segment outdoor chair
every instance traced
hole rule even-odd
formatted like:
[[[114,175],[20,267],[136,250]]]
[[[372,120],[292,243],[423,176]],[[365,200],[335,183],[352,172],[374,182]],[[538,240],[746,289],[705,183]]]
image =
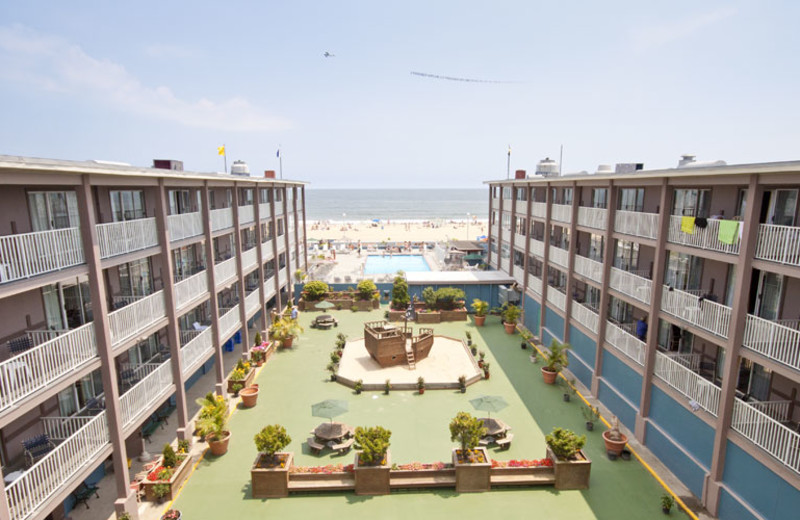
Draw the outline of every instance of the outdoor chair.
[[[97,486],[87,486],[86,483],[82,483],[72,494],[76,500],[76,506],[81,503],[85,505],[88,510],[89,506],[88,502],[93,493],[99,499],[99,494],[97,493],[99,489]]]
[[[47,434],[41,434],[23,441],[22,441],[25,456],[28,467],[32,466],[38,460],[46,455],[55,448],[55,444],[52,442]]]
[[[27,350],[33,347],[32,339],[27,335],[25,335],[8,341],[8,349],[11,354],[18,354]]]
[[[159,355],[162,362],[167,360],[171,358],[171,352],[169,348],[165,345],[164,344],[160,344],[158,350]]]
[[[86,404],[86,408],[88,412],[92,415],[98,414],[105,409],[104,404],[101,400],[95,397],[88,400]]]

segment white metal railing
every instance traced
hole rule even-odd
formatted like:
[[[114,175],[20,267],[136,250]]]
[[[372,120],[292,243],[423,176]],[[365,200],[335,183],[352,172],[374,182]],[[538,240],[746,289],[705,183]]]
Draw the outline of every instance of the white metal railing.
[[[244,206],[239,206],[238,209],[239,221],[240,225],[248,224],[254,221],[254,205],[246,205]]]
[[[244,268],[246,270],[258,264],[257,247],[246,250],[242,255],[243,270]]]
[[[197,298],[208,292],[208,273],[204,270],[181,281],[175,284],[173,288],[176,308],[180,308]]]
[[[241,322],[239,314],[239,304],[237,304],[219,318],[219,333],[220,331],[219,341],[224,342],[228,337],[241,328]]]
[[[531,253],[541,258],[545,257],[544,256],[544,242],[539,240],[531,239],[530,242],[530,253]]]
[[[116,295],[112,297],[112,305],[114,310],[119,309],[126,306],[136,302],[142,298],[141,296]]]
[[[202,216],[201,212],[183,213],[185,214],[168,215],[167,220],[168,228],[170,237],[170,241],[174,241],[195,236],[202,235],[204,231]]]
[[[70,228],[11,235],[0,237],[0,283],[4,283],[27,278],[81,264],[85,262],[79,227]]]
[[[571,222],[572,209],[571,205],[558,204],[553,204],[551,211],[551,218],[556,221],[567,223]]]
[[[549,248],[549,261],[563,267],[568,267],[568,262],[569,252],[556,246],[550,245]]]
[[[578,207],[578,218],[577,223],[582,226],[596,229],[605,230],[607,226],[607,210],[603,208],[585,207]]]
[[[784,423],[790,420],[789,412],[792,402],[788,400],[760,401],[752,399],[746,402],[746,403],[759,410],[778,422]]]
[[[514,235],[514,245],[516,249],[524,253],[526,248],[527,236],[518,233]]]
[[[171,387],[173,380],[171,368],[171,362],[167,360],[152,371],[129,390],[120,396],[120,411],[123,428],[126,428],[133,424],[147,412],[150,406],[162,398]]]
[[[260,203],[259,206],[260,219],[263,221],[268,219],[271,218],[271,214],[270,205],[269,203]]]
[[[579,323],[594,333],[597,334],[599,326],[599,316],[595,311],[579,302],[573,300],[571,308],[571,317]]]
[[[158,245],[158,240],[155,217],[100,224],[96,225],[97,237],[100,250],[100,255],[103,259],[144,249]]]
[[[528,277],[528,287],[536,293],[541,295],[542,291],[542,279],[536,276],[529,272]]]
[[[273,258],[274,258],[274,244],[271,238],[262,242],[262,262],[265,262]]]
[[[694,226],[692,234],[686,233],[681,230],[681,226],[682,216],[670,215],[668,234],[667,241],[673,243],[731,254],[738,254],[740,243],[738,239],[732,244],[725,244],[719,240],[719,226],[720,220],[716,219],[708,219],[706,228],[701,228]]]
[[[93,322],[82,326],[0,363],[0,411],[23,399],[27,396],[69,373],[91,360],[97,359],[97,349]]]
[[[48,435],[53,441],[62,441],[67,439],[73,435],[95,417],[93,416],[82,416],[60,417],[54,416],[52,417],[41,417],[40,421],[42,425],[44,433]]]
[[[747,348],[796,369],[800,369],[800,331],[775,322],[749,314],[746,318],[743,345]]]
[[[668,286],[664,286],[662,294],[661,309],[666,312],[698,327],[724,338],[728,337],[731,315],[731,308],[726,306],[691,294],[687,292],[675,289],[671,290]]]
[[[602,283],[603,275],[603,264],[577,254],[574,258],[574,269],[575,273],[579,274],[599,283]]]
[[[546,297],[547,301],[552,304],[557,308],[563,311],[565,310],[566,302],[566,295],[556,288],[549,285]]]
[[[645,343],[626,331],[622,328],[611,321],[607,321],[605,335],[605,341],[610,344],[625,355],[640,365],[644,366],[646,351],[646,347]]]
[[[181,348],[182,364],[182,372],[184,376],[193,372],[197,367],[196,365],[202,362],[214,348],[212,329],[208,328],[200,333],[191,341]]]
[[[283,287],[286,283],[287,281],[287,277],[286,268],[284,267],[282,268],[281,268],[278,274],[278,281],[279,287]]]
[[[800,473],[800,433],[792,430],[750,404],[735,397],[731,422],[731,428],[739,433],[777,459],[784,465],[796,473]]]
[[[275,279],[274,275],[269,277],[266,277],[264,285],[265,293],[265,298],[268,300],[273,297],[276,293],[275,283]]]
[[[257,311],[260,305],[260,291],[256,290],[245,297],[245,308],[248,316],[253,313]]]
[[[617,210],[615,214],[614,230],[621,233],[649,238],[656,238],[658,230],[658,214],[631,211]]]
[[[207,328],[202,328],[198,330],[193,329],[187,330],[180,330],[180,340],[181,346],[184,346],[190,342],[205,330]]]
[[[121,371],[130,370],[136,382],[141,381],[141,380],[160,367],[162,363],[146,363],[141,363],[137,364],[125,363],[121,363]]]
[[[758,259],[792,265],[796,266],[800,266],[800,227],[772,225],[773,224],[759,224],[758,237],[754,257]]]
[[[210,211],[211,228],[212,232],[233,227],[233,217],[232,208],[221,208],[219,209],[215,209]]]
[[[714,416],[718,415],[720,396],[720,388],[683,365],[660,352],[656,352],[654,375]]]
[[[46,330],[27,330],[26,333],[30,340],[33,346],[37,346],[69,332],[69,329],[50,329]]]
[[[69,482],[78,471],[97,462],[95,459],[101,451],[109,445],[109,436],[106,415],[104,411],[87,423],[74,434],[24,472],[21,476],[5,488],[12,520],[25,520],[31,517],[58,491]]]
[[[693,372],[698,372],[699,370],[701,358],[701,354],[695,353],[665,352],[665,355],[671,359],[681,364]]]
[[[652,296],[652,281],[641,276],[619,269],[615,267],[611,267],[609,279],[609,283],[610,287],[618,291],[645,303],[650,304]]]
[[[215,282],[218,287],[237,276],[236,258],[231,258],[214,266],[215,272]]]
[[[532,202],[532,215],[535,217],[542,218],[542,219],[546,218],[546,203],[538,202]]]
[[[274,201],[275,213],[278,217],[283,215],[283,201]]]
[[[165,316],[164,292],[162,290],[140,299],[134,303],[108,314],[112,346],[116,347],[150,327],[157,321]]]
[[[506,212],[510,212],[512,209],[512,200],[508,199],[504,199],[502,205],[502,210]]]

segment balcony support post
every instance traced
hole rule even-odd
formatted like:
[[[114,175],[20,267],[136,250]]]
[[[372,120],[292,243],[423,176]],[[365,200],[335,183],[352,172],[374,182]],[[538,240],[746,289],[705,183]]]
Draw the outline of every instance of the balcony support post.
[[[565,313],[563,337],[565,343],[570,343],[570,328],[571,312],[573,301],[572,295],[574,291],[575,280],[574,275],[574,271],[575,257],[577,249],[577,232],[576,228],[580,201],[578,182],[573,181],[572,185],[573,197],[572,195],[571,218],[569,227],[570,233],[570,242],[568,252],[567,281],[564,313]]]
[[[239,291],[239,305],[240,325],[239,330],[241,334],[242,350],[241,355],[243,359],[248,359],[249,355],[249,337],[247,323],[247,314],[245,302],[245,291],[243,261],[243,243],[241,233],[239,209],[239,190],[242,189],[241,184],[234,183],[233,194],[233,224],[235,243],[236,257],[237,280]]]
[[[267,315],[265,303],[266,292],[264,288],[265,278],[263,256],[263,248],[261,228],[262,224],[261,219],[263,218],[260,211],[261,201],[261,187],[257,185],[254,189],[255,191],[254,196],[255,208],[254,208],[256,228],[255,229],[256,238],[257,267],[259,299],[259,310],[260,318],[258,328],[261,331],[265,331],[267,327]],[[267,340],[265,336],[262,340]]]
[[[215,261],[210,214],[210,193],[208,181],[205,181],[202,191],[202,219],[205,224],[205,252],[207,267],[207,276],[210,295],[211,324],[212,332],[212,344],[214,348],[216,385],[215,390],[218,395],[225,396],[227,390],[224,385],[225,379],[225,372],[222,344],[220,340],[219,313],[219,308],[215,276]]]
[[[614,248],[613,244],[614,224],[617,207],[617,189],[612,179],[608,185],[607,227],[604,234],[603,249],[603,263],[601,292],[598,313],[598,322],[597,339],[594,370],[592,380],[591,391],[596,397],[599,393],[599,386],[602,375],[604,349],[607,324],[607,312],[609,301],[610,270],[613,263]]]
[[[284,229],[285,259],[285,265],[287,285],[287,293],[285,305],[289,306],[293,305],[293,287],[291,281],[291,261],[289,233],[288,202],[288,191],[284,185],[280,189],[283,194],[283,202],[282,206],[283,212]]]

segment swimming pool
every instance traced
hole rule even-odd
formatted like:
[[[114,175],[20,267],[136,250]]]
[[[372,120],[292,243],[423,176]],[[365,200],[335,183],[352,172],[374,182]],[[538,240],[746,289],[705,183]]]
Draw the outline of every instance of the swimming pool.
[[[431,271],[430,267],[424,259],[422,255],[401,255],[395,254],[391,256],[371,255],[367,257],[364,269],[364,274],[388,274],[395,273],[400,270],[407,272]]]

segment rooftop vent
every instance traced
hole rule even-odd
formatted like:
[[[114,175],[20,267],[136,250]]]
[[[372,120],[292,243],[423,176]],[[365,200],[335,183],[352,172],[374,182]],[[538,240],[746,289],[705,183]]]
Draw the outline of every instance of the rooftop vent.
[[[615,166],[615,173],[620,174],[632,173],[638,171],[643,170],[645,164],[641,163],[617,163]]]
[[[693,168],[700,167],[723,166],[727,164],[724,160],[710,161],[696,161],[696,155],[692,154],[683,154],[680,159],[678,163],[678,168]]]
[[[161,169],[179,171],[183,171],[184,169],[183,163],[182,161],[166,159],[153,159],[153,168],[157,169]]]
[[[230,175],[246,176],[250,176],[249,168],[246,162],[241,160],[237,160],[232,163]]]
[[[607,164],[599,164],[595,173],[597,175],[609,175],[614,173],[614,170],[611,165]]]
[[[544,177],[555,177],[559,176],[559,170],[560,172],[559,164],[555,161],[548,157],[543,160],[539,161],[537,165],[535,174]]]

